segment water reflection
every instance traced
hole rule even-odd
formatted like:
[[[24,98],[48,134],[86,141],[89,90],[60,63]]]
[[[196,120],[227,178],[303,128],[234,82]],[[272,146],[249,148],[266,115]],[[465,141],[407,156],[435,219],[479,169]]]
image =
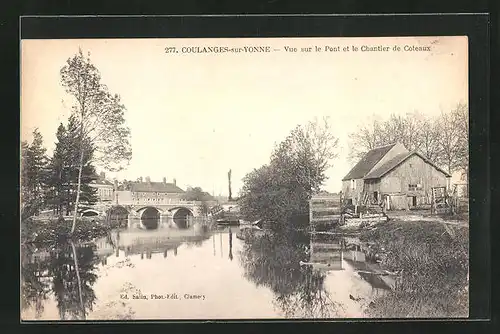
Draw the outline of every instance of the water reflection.
[[[92,310],[96,297],[92,287],[97,279],[95,272],[99,259],[95,252],[95,244],[76,245],[71,242],[62,244],[56,249],[37,249],[32,246],[24,246],[22,250],[23,254],[22,269],[22,287],[21,300],[24,310],[34,306],[37,318],[43,313],[43,304],[52,293],[57,304],[60,320],[85,319],[87,312]]]
[[[168,251],[172,251],[174,256],[178,256],[178,249],[181,244],[185,244],[189,247],[198,246],[205,240],[209,238],[209,233],[203,229],[199,230],[172,231],[166,234],[150,233],[126,230],[116,230],[101,238],[81,244],[76,244],[70,241],[47,247],[39,245],[28,244],[22,246],[21,275],[22,284],[21,291],[21,311],[34,310],[36,320],[43,315],[46,303],[51,299],[56,303],[60,320],[85,320],[87,316],[93,309],[96,299],[93,286],[98,279],[97,271],[99,263],[105,267],[109,256],[115,254],[117,258],[122,250],[126,257],[139,253],[141,259],[151,259],[154,253],[161,253],[165,259],[168,255]]]
[[[32,307],[35,309],[35,318],[39,318],[44,310],[44,302],[46,301],[51,290],[51,281],[48,273],[50,258],[45,257],[35,257],[33,253],[33,246],[23,246],[21,250],[22,255],[21,276],[21,309],[25,310]]]
[[[219,298],[226,299],[230,304],[233,298],[252,298],[252,303],[265,314],[272,317],[301,318],[332,318],[338,317],[345,300],[358,301],[361,293],[358,285],[353,293],[349,288],[362,282],[366,289],[387,289],[387,277],[373,273],[374,266],[356,241],[333,234],[311,234],[301,231],[259,231],[253,235],[240,233],[243,229],[226,227],[209,231],[204,229],[164,229],[149,231],[132,229],[114,230],[106,236],[84,244],[63,243],[51,248],[37,248],[33,246],[23,246],[22,261],[22,308],[35,313],[34,318],[44,318],[44,307],[53,302],[57,307],[60,319],[93,319],[102,307],[112,309],[110,292],[121,289],[124,283],[145,291],[149,289],[164,289],[175,292],[183,282],[189,281],[190,288],[209,295],[213,304],[193,303],[190,307],[199,307],[197,314],[216,312]],[[139,317],[148,317],[152,312],[158,316],[169,317],[168,311],[162,315],[149,306],[144,308],[132,301],[129,305]],[[156,274],[139,279],[141,268],[158,268]],[[228,296],[221,296],[213,291],[220,291],[221,286],[235,292]],[[93,285],[98,285],[100,303],[92,314],[96,298]],[[115,275],[111,281],[105,278],[111,271]],[[226,306],[221,306],[220,314],[227,314]],[[355,310],[348,314],[362,314]],[[253,316],[245,313],[239,316]],[[163,277],[170,277],[166,282]]]
[[[310,236],[303,232],[289,231],[285,233],[270,233],[257,238],[251,238],[244,246],[240,259],[245,271],[245,276],[259,286],[269,287],[275,295],[275,304],[286,317],[305,317],[309,318],[324,317],[332,317],[335,312],[336,305],[331,299],[324,286],[325,272],[308,265],[301,265],[301,263],[309,263],[311,257],[309,253],[310,245]]]
[[[233,259],[232,246],[232,231],[229,227],[228,236],[229,234],[229,258],[232,262]]]

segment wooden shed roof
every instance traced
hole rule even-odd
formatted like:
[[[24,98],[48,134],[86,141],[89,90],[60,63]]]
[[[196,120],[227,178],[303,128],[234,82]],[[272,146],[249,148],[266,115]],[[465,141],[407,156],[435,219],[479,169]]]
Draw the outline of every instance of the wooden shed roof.
[[[376,148],[369,151],[364,156],[351,170],[342,180],[343,181],[353,179],[357,179],[364,178],[381,159],[396,145],[396,143]]]
[[[363,179],[373,179],[380,178],[398,166],[412,156],[416,155],[432,166],[439,171],[443,173],[447,177],[451,177],[451,175],[436,165],[431,161],[417,151],[411,151],[413,152],[404,153],[396,156],[376,169],[368,173]]]

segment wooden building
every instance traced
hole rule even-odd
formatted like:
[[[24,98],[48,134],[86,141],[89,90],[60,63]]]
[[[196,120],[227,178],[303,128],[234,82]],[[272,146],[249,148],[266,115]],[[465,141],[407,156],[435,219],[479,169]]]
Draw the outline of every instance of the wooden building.
[[[342,222],[341,211],[341,198],[340,194],[314,194],[311,198],[309,202],[309,221],[312,229],[316,230],[317,226],[328,227],[331,225],[335,225]]]
[[[351,205],[379,205],[388,210],[409,209],[432,204],[432,189],[438,187],[449,189],[451,176],[417,151],[408,151],[403,145],[396,143],[371,150],[361,159],[343,179],[342,186],[343,198]]]

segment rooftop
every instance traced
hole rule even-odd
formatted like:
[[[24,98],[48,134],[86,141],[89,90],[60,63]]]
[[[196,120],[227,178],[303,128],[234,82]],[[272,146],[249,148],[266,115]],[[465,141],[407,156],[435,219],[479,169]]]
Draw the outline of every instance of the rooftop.
[[[376,148],[373,149],[367,152],[364,156],[351,170],[342,180],[359,179],[364,177],[397,143],[392,144]]]
[[[425,161],[444,174],[448,177],[452,177],[447,172],[440,168],[431,161],[418,152],[414,151],[412,152],[404,153],[396,156],[376,169],[368,173],[363,179],[374,179],[379,178],[383,176],[402,163],[410,157],[414,155],[417,155]]]
[[[101,185],[106,185],[113,186],[113,183],[110,181],[101,179],[97,179],[92,181],[91,180],[90,184]]]
[[[171,193],[184,193],[184,191],[173,183],[159,182],[132,182],[129,189],[133,192],[150,192]]]

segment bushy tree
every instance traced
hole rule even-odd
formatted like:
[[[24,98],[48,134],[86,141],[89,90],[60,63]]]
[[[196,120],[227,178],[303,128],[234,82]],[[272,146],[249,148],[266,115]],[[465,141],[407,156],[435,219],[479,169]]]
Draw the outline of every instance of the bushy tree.
[[[212,199],[212,197],[207,193],[203,191],[201,187],[189,187],[185,190],[187,191],[182,195],[182,199],[186,200],[187,201],[207,201]]]
[[[277,145],[271,156],[269,164],[255,170],[244,177],[239,203],[241,212],[245,218],[251,220],[263,218],[274,221],[281,225],[293,225],[294,218],[308,215],[308,202],[313,192],[318,191],[327,178],[325,172],[330,166],[331,160],[336,157],[336,149],[338,141],[331,132],[328,117],[320,121],[316,119],[294,129],[284,141]]]
[[[209,194],[207,192],[203,191],[201,187],[188,187],[186,191],[182,196],[182,200],[183,199],[187,201],[196,201],[201,202],[200,208],[203,215],[207,215],[209,211],[209,206],[208,202],[213,200],[213,197]]]

